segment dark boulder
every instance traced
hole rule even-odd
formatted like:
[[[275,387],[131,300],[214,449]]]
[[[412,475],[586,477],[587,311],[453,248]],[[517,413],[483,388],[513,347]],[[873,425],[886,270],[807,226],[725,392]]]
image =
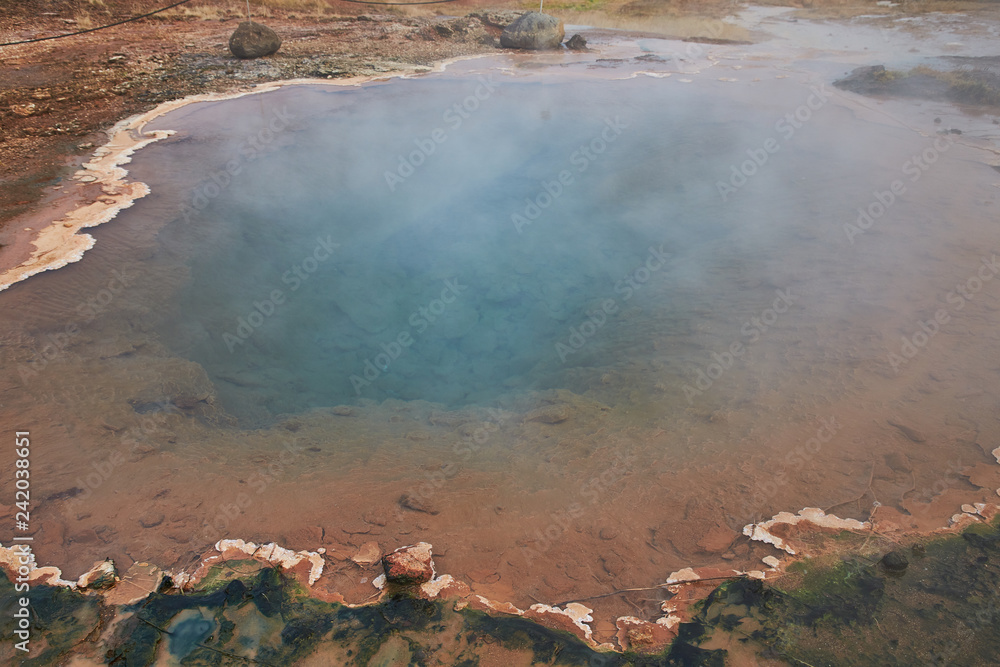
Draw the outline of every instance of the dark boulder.
[[[250,21],[241,22],[229,39],[229,48],[233,55],[242,59],[251,59],[270,55],[278,51],[282,43],[281,38],[271,29],[261,24]]]
[[[554,49],[559,47],[565,35],[563,22],[556,17],[538,12],[528,12],[517,19],[503,30],[500,39],[502,47],[511,48],[539,50]]]
[[[905,571],[909,564],[908,560],[903,552],[898,550],[894,550],[885,554],[881,560],[881,564],[887,571],[897,573]]]
[[[585,51],[589,50],[587,46],[587,40],[578,34],[574,34],[566,43],[566,47],[571,50],[578,51]]]

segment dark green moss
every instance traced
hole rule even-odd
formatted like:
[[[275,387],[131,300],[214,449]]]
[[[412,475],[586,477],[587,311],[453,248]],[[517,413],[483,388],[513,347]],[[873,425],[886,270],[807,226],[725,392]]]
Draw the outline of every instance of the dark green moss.
[[[14,613],[20,606],[19,599],[26,596],[30,602],[30,641],[31,655],[20,664],[28,666],[53,664],[90,633],[99,621],[100,607],[97,600],[63,587],[34,586],[26,593],[17,591],[14,585],[4,573],[0,570],[0,615],[4,620],[3,639],[13,645],[14,639],[9,625]]]
[[[123,616],[103,650],[107,664],[140,667],[153,664],[165,641],[182,665],[245,665],[249,656],[267,665],[293,665],[318,651],[333,665],[367,665],[373,660],[405,658],[412,665],[446,663],[472,667],[497,647],[530,653],[534,664],[595,667],[722,666],[735,659],[718,645],[742,651],[742,662],[760,657],[796,665],[835,665],[990,664],[1000,652],[1000,537],[997,525],[978,524],[958,536],[943,537],[909,550],[911,566],[891,577],[873,560],[858,558],[807,560],[790,567],[785,579],[769,584],[744,577],[723,583],[693,609],[693,618],[679,627],[677,640],[659,655],[597,653],[571,634],[548,629],[522,618],[490,615],[467,609],[457,612],[451,602],[429,602],[398,591],[378,605],[354,609],[316,600],[300,585],[274,568],[215,573],[201,590],[184,596],[172,591],[154,593],[140,604],[118,611]],[[24,665],[56,664],[89,634],[94,641],[102,610],[96,597],[41,585],[32,590],[40,652]],[[0,577],[0,613],[8,613],[13,602],[13,585]]]

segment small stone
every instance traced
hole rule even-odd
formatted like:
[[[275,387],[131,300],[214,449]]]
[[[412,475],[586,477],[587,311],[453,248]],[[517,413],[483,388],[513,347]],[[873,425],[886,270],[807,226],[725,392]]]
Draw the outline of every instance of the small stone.
[[[926,441],[926,439],[922,433],[905,424],[890,419],[886,422],[897,429],[906,437],[914,443],[922,443]]]
[[[578,34],[574,34],[566,43],[566,47],[571,50],[578,51],[585,51],[589,50],[587,47],[587,40]]]
[[[600,539],[605,540],[613,540],[617,538],[619,534],[619,532],[617,528],[613,526],[607,526],[600,529],[599,534]]]
[[[9,107],[11,112],[16,116],[21,117],[28,117],[33,115],[39,111],[38,106],[33,103],[28,103],[26,104],[16,104]]]
[[[384,568],[387,581],[397,584],[404,585],[421,584],[430,581],[435,575],[431,545],[423,541],[415,545],[400,548],[382,558],[382,564]]]
[[[769,555],[762,558],[762,562],[767,565],[772,569],[776,569],[780,566],[780,561],[776,557]]]
[[[354,416],[354,410],[351,406],[341,405],[332,408],[332,414],[339,416]]]
[[[193,410],[204,400],[200,397],[187,395],[185,396],[178,396],[173,398],[172,401],[173,405],[182,410]]]
[[[164,519],[164,515],[161,513],[157,513],[153,512],[145,515],[139,519],[140,525],[145,528],[152,528],[161,524]]]
[[[661,624],[653,623],[634,617],[620,617],[615,621],[618,629],[617,638],[620,646],[636,651],[651,653],[662,649],[677,637],[677,631]]]
[[[906,570],[909,564],[908,560],[903,552],[899,550],[894,550],[887,553],[880,561],[882,565],[887,571],[894,572],[902,572]]]
[[[82,575],[77,582],[77,586],[82,589],[89,589],[94,590],[111,588],[118,580],[117,571],[113,561],[109,558],[102,561],[96,562],[90,570]]]
[[[500,575],[491,569],[477,569],[475,570],[471,570],[467,573],[469,578],[475,583],[484,584],[490,584],[495,583],[500,580]]]
[[[371,541],[363,543],[356,555],[351,558],[352,561],[363,567],[368,567],[380,561],[382,552],[377,542]]]
[[[427,503],[420,499],[420,497],[410,493],[405,493],[399,498],[398,503],[401,508],[412,511],[424,513],[432,515],[436,515],[440,512]]]
[[[379,511],[367,511],[362,516],[363,521],[374,526],[383,527],[387,525],[388,521],[387,517]]]
[[[569,419],[570,415],[569,406],[563,405],[550,405],[533,411],[525,416],[525,422],[538,422],[546,424],[558,424]]]

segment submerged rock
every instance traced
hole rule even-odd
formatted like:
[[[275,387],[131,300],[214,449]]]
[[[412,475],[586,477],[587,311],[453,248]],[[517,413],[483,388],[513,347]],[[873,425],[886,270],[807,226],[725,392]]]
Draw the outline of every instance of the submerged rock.
[[[421,499],[419,495],[409,493],[405,493],[399,498],[398,503],[401,508],[416,512],[427,513],[425,514],[436,515],[440,512],[435,509]]]
[[[571,414],[570,407],[564,404],[560,404],[541,407],[525,415],[525,422],[538,422],[548,424],[556,424],[561,423],[570,418]]]
[[[738,536],[736,532],[725,526],[721,525],[716,525],[707,531],[697,542],[697,546],[707,553],[722,554],[728,551]]]
[[[381,560],[381,550],[377,542],[370,541],[362,544],[357,553],[350,560],[363,567],[373,565]]]
[[[563,22],[556,17],[538,12],[528,12],[520,17],[504,29],[500,38],[501,46],[508,48],[530,49],[535,50],[554,49],[559,47],[565,35]]]
[[[400,585],[423,584],[433,579],[435,575],[431,545],[425,542],[421,542],[415,545],[402,547],[383,557],[382,561],[387,581]]]
[[[587,46],[587,40],[578,34],[574,34],[566,43],[566,47],[571,50],[578,51],[585,51],[589,50]]]
[[[909,564],[908,560],[903,552],[899,550],[894,550],[889,552],[881,559],[880,563],[887,571],[894,572],[902,572],[906,570]]]
[[[271,29],[261,24],[250,21],[241,22],[229,39],[229,48],[233,55],[242,59],[252,59],[270,55],[278,51],[282,43],[281,38]]]

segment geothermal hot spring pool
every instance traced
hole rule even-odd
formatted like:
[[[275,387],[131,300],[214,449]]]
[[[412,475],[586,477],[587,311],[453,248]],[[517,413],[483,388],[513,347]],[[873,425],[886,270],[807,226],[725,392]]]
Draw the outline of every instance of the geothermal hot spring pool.
[[[738,538],[744,525],[805,506],[920,530],[943,526],[961,504],[994,498],[1000,469],[989,453],[997,445],[1000,300],[997,172],[981,131],[946,103],[876,103],[828,85],[844,66],[794,67],[730,55],[708,61],[706,47],[680,60],[665,40],[644,40],[600,56],[514,56],[454,63],[443,72],[352,86],[298,84],[236,98],[183,105],[146,125],[176,132],[136,152],[128,177],[149,184],[152,193],[92,232],[97,244],[78,262],[34,277],[1,293],[4,423],[33,431],[36,554],[73,577],[109,554],[124,571],[135,560],[186,568],[223,536],[330,553],[332,586],[354,600],[372,595],[370,580],[344,559],[372,540],[384,551],[423,540],[434,544],[436,565],[493,600],[554,603],[657,582],[680,567],[712,565],[751,569],[773,549]],[[606,598],[610,613],[636,613],[619,598]]]

